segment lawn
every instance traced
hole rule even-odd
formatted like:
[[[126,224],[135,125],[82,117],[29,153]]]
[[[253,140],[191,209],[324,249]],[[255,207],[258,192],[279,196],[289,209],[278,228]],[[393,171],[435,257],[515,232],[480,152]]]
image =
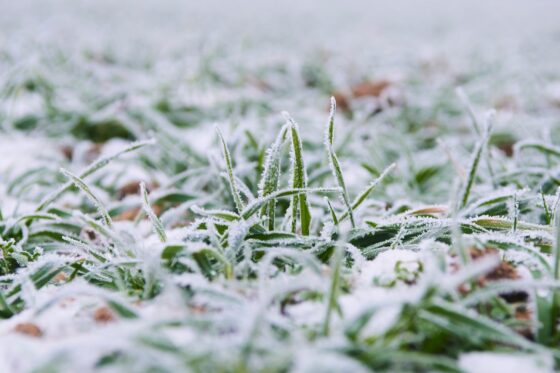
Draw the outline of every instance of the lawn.
[[[551,0],[474,1],[378,2],[260,1],[200,2],[26,0],[3,4],[0,19],[0,372],[436,372],[550,372],[560,368],[560,24],[560,5]]]

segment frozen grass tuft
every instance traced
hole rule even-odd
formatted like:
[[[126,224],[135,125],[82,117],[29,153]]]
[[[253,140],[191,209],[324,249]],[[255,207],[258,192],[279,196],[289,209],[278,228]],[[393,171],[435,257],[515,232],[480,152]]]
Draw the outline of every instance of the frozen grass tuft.
[[[0,16],[0,24],[14,33],[0,47],[0,371],[244,372],[389,371],[494,371],[515,369],[551,371],[560,367],[560,212],[559,81],[556,13],[536,3],[518,17],[541,10],[538,25],[524,24],[523,33],[500,37],[500,23],[486,17],[506,15],[523,8],[513,0],[498,11],[481,12],[474,18],[438,7],[449,30],[437,35],[411,30],[427,21],[412,3],[391,12],[391,5],[361,7],[359,1],[325,8],[293,3],[285,12],[271,12],[256,2],[242,12],[230,5],[160,4],[155,9],[143,2],[111,4],[102,0],[90,5],[47,1],[36,9],[13,1]],[[492,32],[473,25],[480,17],[488,20]],[[114,15],[126,10],[131,23]],[[142,20],[142,28],[134,27],[134,13]],[[482,45],[491,33],[491,49]],[[372,39],[383,29],[383,40]]]

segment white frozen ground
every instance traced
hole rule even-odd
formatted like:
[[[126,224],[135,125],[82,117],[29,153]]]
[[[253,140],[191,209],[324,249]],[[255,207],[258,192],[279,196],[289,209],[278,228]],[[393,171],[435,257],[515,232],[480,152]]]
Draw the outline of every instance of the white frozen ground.
[[[393,371],[552,372],[560,359],[554,325],[544,325],[556,301],[549,290],[559,286],[554,272],[555,216],[558,200],[560,121],[560,2],[551,0],[515,1],[216,1],[18,1],[0,0],[0,272],[0,372],[86,372],[95,370],[124,372],[231,371],[357,372],[372,369]],[[348,108],[339,98],[334,144],[351,201],[390,164],[396,165],[354,213],[357,229],[346,219],[335,228],[323,195],[328,196],[339,219],[348,207],[336,194],[307,193],[312,217],[309,236],[291,233],[286,197],[279,202],[275,228],[279,236],[258,230],[268,226],[264,213],[239,218],[229,187],[225,162],[214,126],[222,130],[235,166],[244,205],[258,202],[264,150],[273,143],[285,120],[280,112],[288,111],[299,124],[309,188],[337,187],[323,143],[330,95],[338,92],[349,100]],[[520,276],[504,286],[529,293],[523,304],[529,316],[520,327],[516,308],[493,293],[457,291],[460,285],[492,271],[500,260],[514,265]],[[122,189],[145,180],[165,233],[157,232],[158,221],[136,212],[143,200],[136,190],[124,197]],[[89,176],[82,173],[94,160],[120,152],[135,139],[156,141],[120,157]],[[463,266],[458,264],[457,247],[496,247],[501,253]],[[38,206],[66,181],[60,167],[83,177],[86,187],[70,189],[42,209]],[[391,82],[381,95],[350,98],[352,89],[361,82]],[[295,135],[290,131],[282,151],[280,189],[292,187],[288,150]],[[480,135],[472,128],[467,109],[455,89],[461,86],[478,119]],[[468,187],[478,142],[483,143],[471,191]],[[211,269],[205,269],[198,254],[206,255]],[[485,139],[486,123],[492,123],[492,136]],[[133,209],[136,213],[124,219],[120,213]],[[106,209],[114,222],[102,220]],[[504,150],[516,143],[513,156]],[[322,254],[335,247],[332,259]]]

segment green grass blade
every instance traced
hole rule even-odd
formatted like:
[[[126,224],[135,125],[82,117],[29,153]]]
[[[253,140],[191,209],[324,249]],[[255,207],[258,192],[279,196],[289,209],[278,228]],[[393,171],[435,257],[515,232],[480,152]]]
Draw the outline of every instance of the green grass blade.
[[[360,193],[352,203],[352,211],[356,210],[366,199],[369,195],[379,184],[396,166],[394,163],[389,166],[372,182]],[[342,221],[348,217],[348,212],[345,212],[339,219],[339,221]]]
[[[456,93],[464,107],[466,108],[470,118],[471,118],[471,122],[476,134],[480,136],[481,135],[481,131],[478,119],[471,104],[471,103],[463,89],[461,87],[457,87],[456,89]]]
[[[442,301],[437,301],[428,308],[429,312],[435,315],[445,318],[450,326],[454,326],[458,329],[476,331],[476,333],[472,334],[473,338],[482,339],[509,344],[525,349],[532,350],[538,349],[538,346],[527,340],[507,327],[482,315],[450,303]]]
[[[546,200],[545,196],[541,188],[540,195],[543,203],[543,207],[545,215],[545,222],[547,225],[551,223],[551,212]]]
[[[97,209],[101,216],[104,222],[108,227],[112,227],[112,220],[103,204],[84,181],[79,177],[73,174],[69,171],[61,168],[61,172],[68,178],[72,181],[72,183],[78,187],[92,202]]]
[[[167,238],[164,227],[160,220],[154,212],[150,204],[148,195],[145,184],[144,182],[140,182],[140,187],[142,199],[142,207],[144,211],[150,220],[161,242],[164,243],[167,241]]]
[[[340,275],[342,263],[343,251],[337,248],[333,260],[332,273],[331,282],[327,299],[327,306],[325,316],[323,323],[323,335],[328,336],[330,332],[330,327],[332,315],[337,306],[337,298],[339,290]]]
[[[79,174],[79,178],[83,179],[109,164],[113,160],[125,154],[141,148],[147,145],[151,145],[155,143],[155,140],[149,139],[150,140],[134,142],[124,149],[110,156],[101,158],[93,163]],[[44,209],[49,205],[54,202],[68,190],[73,184],[70,182],[65,184],[57,190],[46,196],[41,202],[36,209],[36,211],[40,211]]]
[[[557,282],[560,278],[560,216],[559,218],[560,212],[557,211],[555,218],[555,238],[554,242],[552,256],[553,254],[553,277]],[[560,295],[557,290],[553,292],[552,300],[551,315],[550,319],[552,324],[553,329],[551,335],[554,337],[558,335],[557,325],[558,319],[560,315]]]
[[[247,206],[240,214],[243,219],[247,219],[257,212],[263,205],[274,199],[278,199],[278,198],[297,195],[307,193],[305,194],[314,193],[336,193],[340,192],[340,188],[291,188],[287,189],[282,189],[268,195],[268,196],[258,199],[257,199]]]
[[[486,131],[484,136],[476,145],[471,157],[470,165],[468,171],[467,179],[464,185],[463,190],[461,194],[460,205],[460,209],[467,205],[470,193],[476,177],[478,167],[482,153],[485,148],[490,136],[492,127],[489,121],[487,126]]]
[[[233,170],[233,165],[230,152],[225,141],[221,132],[217,126],[216,131],[219,137],[222,147],[223,155],[225,159],[226,163],[227,174],[230,188],[234,201],[237,211],[240,212],[243,210],[244,205],[241,199],[241,196],[239,190]]]
[[[347,209],[347,214],[350,218],[351,226],[355,228],[355,221],[352,207],[350,203],[350,200],[338,158],[333,148],[334,134],[334,118],[336,111],[336,102],[333,96],[331,99],[331,106],[329,119],[325,136],[325,145],[329,160],[329,165],[337,183],[337,184],[341,189],[341,197]]]
[[[303,151],[297,123],[286,113],[284,113],[287,120],[290,125],[290,129],[292,142],[291,156],[292,162],[292,189],[305,189],[307,186],[307,178],[306,171],[303,159]],[[299,213],[301,232],[304,235],[309,235],[309,229],[311,221],[311,216],[306,194],[293,194],[291,205],[292,217],[292,232],[295,233],[297,224],[298,210],[300,214]]]
[[[334,225],[338,226],[339,222],[339,220],[336,215],[336,213],[333,208],[331,204],[329,199],[325,197],[325,199],[327,203],[331,217],[332,220]]]
[[[516,143],[514,147],[515,153],[519,154],[523,150],[527,149],[531,149],[536,150],[542,153],[547,155],[551,155],[556,157],[560,157],[560,147],[549,144],[543,142],[531,140],[527,140]]]
[[[287,130],[287,126],[283,126],[274,143],[268,150],[266,155],[263,172],[259,185],[259,199],[277,191],[279,186],[280,172],[281,149],[286,137]],[[271,199],[264,209],[268,217],[268,230],[274,230],[275,222],[275,213],[276,201]]]
[[[134,319],[138,318],[138,315],[134,310],[123,303],[114,299],[107,299],[106,301],[108,306],[118,315],[123,318],[128,319]]]

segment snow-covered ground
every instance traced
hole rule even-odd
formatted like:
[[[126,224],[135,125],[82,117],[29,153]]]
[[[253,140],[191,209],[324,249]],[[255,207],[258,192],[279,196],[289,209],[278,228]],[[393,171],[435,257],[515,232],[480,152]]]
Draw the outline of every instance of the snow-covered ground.
[[[560,3],[552,0],[443,1],[249,1],[132,1],[0,0],[0,372],[116,371],[333,372],[385,371],[548,372],[558,368],[558,256],[557,238],[560,162]],[[330,105],[332,95],[336,100],[336,113]]]

